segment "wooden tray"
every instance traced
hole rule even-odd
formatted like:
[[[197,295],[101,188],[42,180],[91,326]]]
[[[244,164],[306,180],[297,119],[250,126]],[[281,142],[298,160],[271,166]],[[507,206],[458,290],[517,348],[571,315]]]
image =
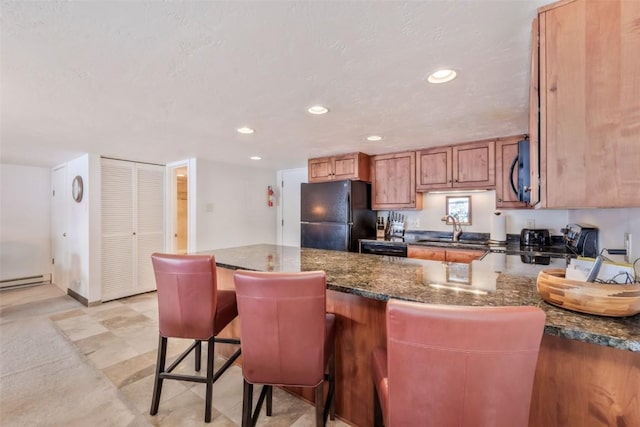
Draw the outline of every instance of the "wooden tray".
[[[631,316],[640,313],[640,284],[615,285],[585,282],[570,280],[565,279],[565,269],[548,269],[539,272],[537,279],[537,290],[541,297],[548,303],[567,309],[580,312],[598,315],[617,317]]]

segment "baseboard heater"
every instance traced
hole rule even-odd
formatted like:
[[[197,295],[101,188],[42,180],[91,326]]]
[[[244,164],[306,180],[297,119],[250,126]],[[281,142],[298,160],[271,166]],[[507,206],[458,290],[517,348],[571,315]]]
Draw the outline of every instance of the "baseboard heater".
[[[44,274],[42,275],[25,277],[19,278],[0,280],[0,289],[7,289],[24,286],[51,282],[51,274]]]

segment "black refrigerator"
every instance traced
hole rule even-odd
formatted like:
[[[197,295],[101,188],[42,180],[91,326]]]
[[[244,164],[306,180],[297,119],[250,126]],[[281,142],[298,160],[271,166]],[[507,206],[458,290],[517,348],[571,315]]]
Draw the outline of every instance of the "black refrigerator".
[[[319,183],[301,183],[301,247],[358,252],[358,239],[376,239],[376,212],[370,209],[371,205],[371,186],[369,182],[345,180]]]

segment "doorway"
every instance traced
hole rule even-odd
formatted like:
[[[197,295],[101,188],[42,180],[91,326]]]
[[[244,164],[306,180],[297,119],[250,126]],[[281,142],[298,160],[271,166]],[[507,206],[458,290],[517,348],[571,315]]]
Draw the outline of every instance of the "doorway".
[[[281,186],[279,205],[279,222],[278,244],[283,245],[300,247],[300,184],[307,181],[308,173],[306,168],[299,168],[279,171],[278,173]]]
[[[175,228],[174,233],[174,244],[175,252],[179,254],[186,254],[188,251],[188,203],[189,196],[188,191],[188,170],[187,166],[183,166],[174,169],[175,195],[175,215],[174,224]]]

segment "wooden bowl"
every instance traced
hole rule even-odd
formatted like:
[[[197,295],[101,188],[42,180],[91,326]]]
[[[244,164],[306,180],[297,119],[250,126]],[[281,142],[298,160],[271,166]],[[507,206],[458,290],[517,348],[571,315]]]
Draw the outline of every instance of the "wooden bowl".
[[[631,316],[640,313],[640,284],[633,284],[619,285],[584,282],[565,279],[565,269],[548,269],[539,272],[537,279],[537,290],[541,297],[547,302],[556,306],[575,311],[592,314],[615,317]]]

